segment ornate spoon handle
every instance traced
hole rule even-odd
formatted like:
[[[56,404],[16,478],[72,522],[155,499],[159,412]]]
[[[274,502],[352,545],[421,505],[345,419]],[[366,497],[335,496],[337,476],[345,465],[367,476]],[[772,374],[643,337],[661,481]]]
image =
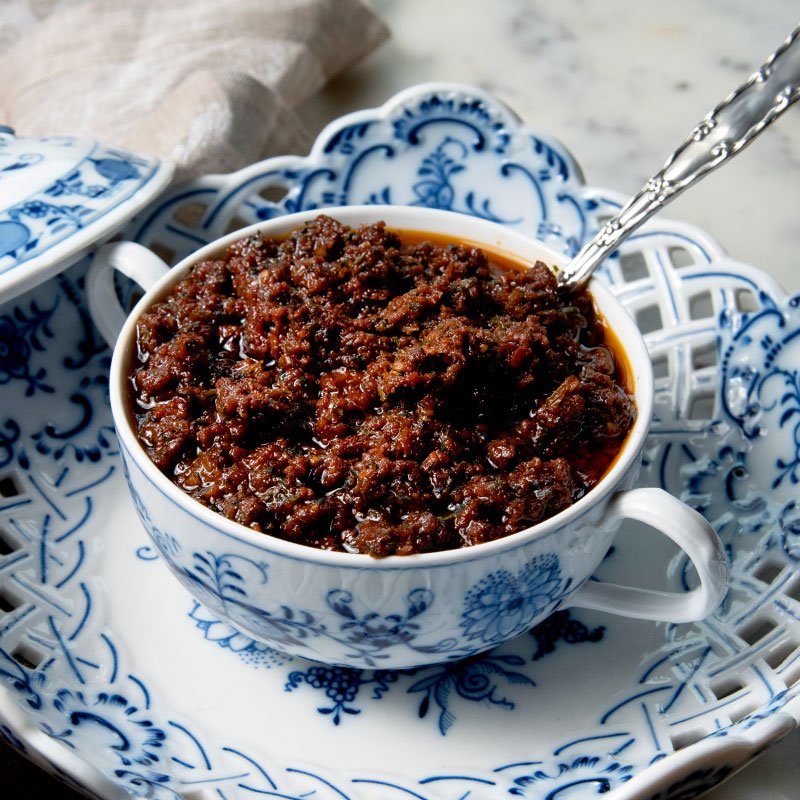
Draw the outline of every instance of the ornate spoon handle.
[[[624,239],[661,208],[710,172],[733,158],[800,97],[800,26],[797,26],[784,43],[748,80],[706,115],[685,140],[670,156],[661,170],[649,179],[639,192],[578,253],[557,275],[559,288],[570,292],[585,284],[592,272]]]

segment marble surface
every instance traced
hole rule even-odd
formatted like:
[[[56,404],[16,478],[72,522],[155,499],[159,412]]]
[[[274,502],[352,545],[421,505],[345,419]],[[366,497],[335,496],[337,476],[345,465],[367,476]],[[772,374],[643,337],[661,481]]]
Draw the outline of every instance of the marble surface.
[[[373,0],[372,5],[392,29],[392,39],[364,62],[334,82],[301,109],[302,117],[313,134],[331,119],[352,110],[379,105],[398,90],[422,81],[447,80],[482,86],[508,103],[527,123],[563,140],[582,164],[588,183],[633,193],[713,105],[749,75],[800,20],[795,0],[772,0],[767,4],[738,0],[654,2],[563,0],[559,3],[530,0],[459,0]],[[668,208],[668,215],[700,226],[722,243],[732,256],[769,272],[789,291],[800,291],[797,250],[800,246],[800,110],[796,106],[743,155]],[[794,733],[767,751],[758,761],[707,796],[708,800],[797,800],[800,796],[800,767],[797,762],[800,733]],[[26,796],[76,797],[30,767],[0,761],[0,796],[16,796],[24,784]]]

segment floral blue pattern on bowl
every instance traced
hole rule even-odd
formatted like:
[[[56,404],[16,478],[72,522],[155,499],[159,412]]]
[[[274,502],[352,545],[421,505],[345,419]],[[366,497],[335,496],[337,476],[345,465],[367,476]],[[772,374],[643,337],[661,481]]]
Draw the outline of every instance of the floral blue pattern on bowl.
[[[725,541],[733,566],[733,589],[712,618],[699,625],[654,625],[584,612],[556,612],[546,624],[479,658],[402,674],[334,670],[284,656],[240,635],[189,600],[150,549],[127,496],[105,397],[108,353],[89,323],[82,290],[84,263],[0,307],[0,687],[0,737],[89,794],[105,797],[222,794],[231,800],[278,796],[342,800],[499,800],[506,797],[635,800],[679,800],[715,785],[794,727],[800,678],[800,575],[791,463],[798,456],[792,391],[781,373],[797,374],[800,311],[765,274],[728,260],[709,237],[692,227],[662,220],[636,237],[606,266],[605,277],[641,324],[658,316],[646,335],[657,373],[657,405],[640,483],[662,486],[704,512]],[[128,232],[178,259],[234,222],[285,211],[306,185],[309,202],[325,204],[313,186],[343,182],[349,159],[333,152],[328,163],[323,138],[311,159],[275,159],[233,176],[202,179],[152,206]],[[453,98],[486,106],[486,115],[465,111],[466,121],[503,119],[514,150],[538,158],[531,138],[494,99],[476,90],[418,87],[380,109],[341,120],[325,136],[368,122],[379,141],[421,108],[445,108],[408,147],[401,174],[389,158],[372,165],[371,184],[388,186],[399,201],[414,202],[424,162],[446,138],[467,130]],[[486,158],[451,174],[454,204],[472,191],[499,214],[508,185],[502,174],[503,155],[481,150]],[[564,180],[551,172],[549,208],[579,207],[590,232],[618,200],[614,193],[581,187],[577,171]],[[648,545],[643,530],[633,529],[598,571],[606,579],[624,578],[638,568],[636,548]],[[486,585],[487,613],[468,616],[469,629],[490,637],[503,601]],[[557,586],[553,564],[542,564],[529,602]],[[580,216],[562,219],[562,244],[581,233]],[[407,756],[399,761],[383,743],[402,739]],[[277,183],[290,188],[283,200],[262,198]],[[672,582],[693,581],[678,560]],[[573,159],[553,144],[571,170]],[[514,610],[528,602],[509,597]]]
[[[36,138],[15,136],[11,129],[0,126],[0,296],[10,298],[68,267],[86,253],[91,246],[109,238],[164,189],[171,176],[171,167],[158,159],[137,155],[90,141],[65,136]]]

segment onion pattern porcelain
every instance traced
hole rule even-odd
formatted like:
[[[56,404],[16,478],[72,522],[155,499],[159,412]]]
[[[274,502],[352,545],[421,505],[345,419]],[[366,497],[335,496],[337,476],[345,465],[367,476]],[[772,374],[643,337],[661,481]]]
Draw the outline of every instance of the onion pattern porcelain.
[[[655,373],[655,410],[638,484],[664,488],[703,513],[720,535],[731,563],[732,585],[727,597],[703,623],[669,624],[624,619],[586,610],[562,610],[519,638],[470,660],[407,671],[328,668],[274,651],[237,632],[189,599],[149,544],[127,493],[106,398],[109,352],[89,321],[83,289],[85,262],[0,307],[0,731],[3,738],[42,766],[93,796],[251,800],[264,796],[334,800],[497,800],[510,797],[567,800],[685,800],[724,779],[797,725],[800,714],[800,374],[800,309],[766,274],[728,258],[711,238],[693,227],[662,220],[637,232],[599,274],[635,317],[648,345]],[[309,157],[273,159],[230,176],[203,178],[151,205],[124,233],[174,262],[231,229],[286,212],[373,201],[435,206],[496,218],[571,255],[621,206],[617,194],[583,186],[577,165],[560,144],[521,126],[511,112],[491,97],[467,86],[425,85],[401,93],[380,109],[351,114],[327,127]],[[680,589],[693,580],[681,555],[630,522],[596,576],[618,582],[663,580],[665,589]],[[654,548],[673,561],[668,580],[641,567]]]
[[[21,293],[57,273],[86,254],[91,247],[111,237],[165,188],[172,174],[172,166],[156,158],[138,155],[91,141],[66,136],[32,137],[16,136],[11,128],[0,125],[0,296],[8,298]]]

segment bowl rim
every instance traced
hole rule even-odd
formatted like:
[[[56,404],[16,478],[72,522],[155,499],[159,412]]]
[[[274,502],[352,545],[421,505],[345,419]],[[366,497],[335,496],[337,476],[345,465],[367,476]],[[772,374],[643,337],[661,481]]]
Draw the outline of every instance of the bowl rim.
[[[150,287],[130,312],[114,346],[109,378],[111,409],[122,452],[132,460],[145,478],[168,500],[212,530],[263,552],[290,559],[352,569],[405,570],[454,564],[489,557],[537,542],[577,521],[618,490],[619,483],[636,463],[649,431],[653,412],[654,390],[652,366],[644,339],[632,316],[606,285],[593,276],[587,286],[596,304],[628,358],[632,374],[637,416],[618,455],[602,479],[578,501],[543,521],[505,537],[457,549],[376,558],[368,554],[324,550],[259,532],[223,516],[182,491],[153,463],[136,437],[122,386],[126,383],[136,323],[143,312],[184,277],[192,265],[216,256],[233,243],[256,233],[282,236],[323,213],[350,226],[384,219],[388,228],[441,235],[501,253],[510,248],[511,259],[524,261],[537,257],[553,266],[561,266],[570,259],[533,237],[491,221],[456,212],[424,207],[373,204],[323,207],[275,217],[245,227],[218,238],[189,254]],[[470,235],[454,234],[424,224],[428,219],[445,227],[470,228]]]

